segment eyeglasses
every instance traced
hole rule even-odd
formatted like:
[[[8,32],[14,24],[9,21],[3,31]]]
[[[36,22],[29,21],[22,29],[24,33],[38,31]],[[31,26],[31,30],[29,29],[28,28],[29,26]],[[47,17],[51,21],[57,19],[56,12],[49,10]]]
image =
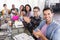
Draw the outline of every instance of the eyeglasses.
[[[40,12],[38,11],[32,11],[35,12]]]

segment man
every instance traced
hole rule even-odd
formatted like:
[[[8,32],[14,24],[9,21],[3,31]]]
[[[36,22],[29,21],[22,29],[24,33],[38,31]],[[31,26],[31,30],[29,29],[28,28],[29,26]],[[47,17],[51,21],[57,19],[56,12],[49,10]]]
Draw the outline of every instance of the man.
[[[3,4],[4,9],[2,11],[2,16],[6,17],[9,16],[10,12],[10,10],[8,9],[6,4]]]
[[[13,4],[12,3],[12,7],[11,12],[17,10],[18,13],[18,9],[14,7],[16,6]]]
[[[24,20],[23,25],[24,23],[25,29],[26,27],[31,34],[32,34],[32,31],[38,26],[41,21],[41,19],[40,14],[39,16],[40,11],[39,7],[35,7],[33,8],[34,16],[35,17],[30,17],[30,18],[26,16],[24,16]]]
[[[16,6],[13,4],[12,4],[11,15],[10,13],[11,19],[14,15],[18,14],[16,15],[20,15],[18,13],[18,9],[14,7]]]
[[[10,10],[8,9],[6,4],[3,4],[4,9],[2,9],[1,21],[1,24],[4,24],[5,23],[5,19],[9,16],[10,16]]]
[[[45,20],[41,22],[39,26],[33,31],[33,33],[37,38],[41,38],[38,40],[60,40],[60,25],[53,20],[53,13],[52,9],[48,8],[44,8],[43,11],[43,16]]]

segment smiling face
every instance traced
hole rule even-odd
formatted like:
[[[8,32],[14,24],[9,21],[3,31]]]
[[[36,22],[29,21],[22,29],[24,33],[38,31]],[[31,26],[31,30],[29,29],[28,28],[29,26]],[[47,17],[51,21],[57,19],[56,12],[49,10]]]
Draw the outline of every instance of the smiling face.
[[[21,11],[24,7],[22,4],[20,7],[20,9]]]
[[[53,16],[53,12],[52,14],[51,10],[47,9],[49,10],[45,10],[43,13],[43,15],[44,19],[48,22],[51,22]]]
[[[29,11],[30,10],[29,6],[26,6],[26,10]]]
[[[37,9],[33,9],[34,15],[36,18],[39,14],[39,10]]]

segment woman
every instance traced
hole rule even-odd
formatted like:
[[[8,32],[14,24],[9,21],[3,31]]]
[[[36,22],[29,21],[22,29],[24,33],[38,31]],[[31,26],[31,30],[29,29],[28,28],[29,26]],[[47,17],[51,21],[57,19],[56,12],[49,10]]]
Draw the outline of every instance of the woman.
[[[29,17],[33,16],[32,12],[31,11],[31,6],[28,4],[26,4],[25,7],[25,11],[27,16]]]

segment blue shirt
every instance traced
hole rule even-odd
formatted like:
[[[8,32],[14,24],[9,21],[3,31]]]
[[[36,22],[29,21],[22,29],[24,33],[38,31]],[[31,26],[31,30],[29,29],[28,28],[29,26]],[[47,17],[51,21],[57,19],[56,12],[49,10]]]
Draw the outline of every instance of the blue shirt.
[[[48,40],[60,40],[60,25],[54,21],[52,21],[48,26],[46,32],[46,36]],[[39,29],[41,30],[41,29],[46,23],[46,21],[44,19],[40,24],[34,31],[38,31],[36,30]]]

